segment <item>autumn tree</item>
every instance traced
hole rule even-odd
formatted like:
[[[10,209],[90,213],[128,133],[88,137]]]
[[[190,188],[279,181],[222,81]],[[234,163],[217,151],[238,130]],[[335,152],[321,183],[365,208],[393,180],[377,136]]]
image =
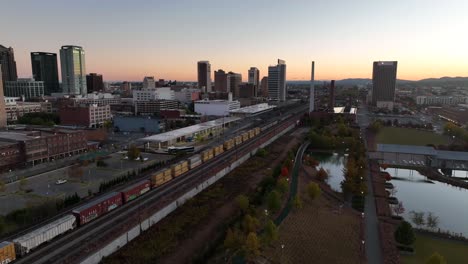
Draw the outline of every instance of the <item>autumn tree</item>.
[[[268,246],[269,245],[273,242],[278,240],[279,234],[278,236],[278,231],[277,226],[272,222],[274,221],[269,220],[266,224],[264,230],[264,236],[265,242]]]
[[[267,198],[267,203],[269,210],[274,211],[276,211],[280,209],[281,205],[280,194],[275,190],[274,190],[270,192]]]
[[[127,155],[129,160],[133,160],[137,159],[140,155],[140,151],[135,145],[131,145],[128,150]]]
[[[447,263],[444,257],[437,252],[434,252],[427,260],[425,263],[428,264],[447,264]]]
[[[227,231],[226,236],[224,242],[224,246],[225,248],[230,250],[235,251],[241,248],[243,243],[243,238],[244,240],[242,233],[237,229],[236,229],[233,231],[230,227]]]
[[[277,182],[276,187],[279,192],[283,195],[288,192],[289,187],[289,183],[287,179],[282,177]]]
[[[293,207],[296,209],[301,209],[303,206],[302,201],[299,195],[296,195],[293,200]]]
[[[307,192],[310,198],[311,199],[313,200],[319,196],[321,192],[320,188],[317,183],[312,182],[307,185]]]
[[[398,216],[404,213],[405,211],[405,209],[402,202],[400,201],[397,205],[393,207],[393,210],[397,216]]]
[[[242,222],[242,226],[243,230],[245,233],[256,232],[256,231],[259,226],[259,222],[256,218],[249,215],[245,215]]]
[[[282,166],[281,172],[281,176],[286,177],[288,177],[289,173],[289,171],[287,167],[285,165],[283,168]]]
[[[237,204],[243,213],[246,213],[248,210],[250,205],[249,198],[247,196],[240,194],[242,195],[237,196],[236,200]]]
[[[259,246],[259,242],[257,236],[255,232],[250,232],[247,237],[245,245],[245,250],[247,254],[248,258],[252,259],[260,254]]]
[[[317,179],[322,182],[326,180],[329,176],[327,172],[321,167],[318,171],[316,175]]]
[[[394,234],[395,236],[395,240],[399,243],[406,245],[412,245],[416,238],[412,227],[410,223],[403,221],[398,227]]]

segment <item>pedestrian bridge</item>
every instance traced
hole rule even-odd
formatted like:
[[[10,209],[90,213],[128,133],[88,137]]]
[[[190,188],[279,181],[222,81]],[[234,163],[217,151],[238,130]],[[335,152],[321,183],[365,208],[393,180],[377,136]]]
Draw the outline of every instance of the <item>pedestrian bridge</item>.
[[[378,160],[382,164],[419,167],[430,167],[442,169],[461,170],[468,170],[468,152],[450,151],[437,150],[432,147],[422,146],[403,145],[385,144],[377,144],[377,151],[369,153],[370,158]]]

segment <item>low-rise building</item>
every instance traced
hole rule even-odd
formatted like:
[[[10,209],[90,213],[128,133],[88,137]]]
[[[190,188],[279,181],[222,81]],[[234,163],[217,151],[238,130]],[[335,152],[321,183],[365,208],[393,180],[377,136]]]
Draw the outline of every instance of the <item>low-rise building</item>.
[[[463,104],[468,103],[468,97],[464,96],[417,96],[416,99],[416,103],[419,105],[452,105]]]
[[[183,88],[182,90],[175,92],[175,99],[183,103],[189,103],[195,101],[200,100],[200,91],[199,89],[195,89]]]
[[[164,87],[162,88],[151,88],[139,90],[133,90],[133,97],[134,101],[140,101],[161,100],[175,100],[175,92],[168,87]]]
[[[222,100],[200,100],[194,102],[194,111],[202,115],[211,116],[228,116],[230,111],[241,108],[240,107],[240,102],[238,101]]]
[[[19,100],[22,98],[14,97],[5,97],[5,108],[8,122],[12,122],[16,121],[25,114],[30,113],[36,113],[40,112],[51,113],[52,109],[50,103],[46,102],[24,102]]]
[[[152,133],[160,133],[160,131],[164,129],[164,124],[160,122],[160,120],[156,118],[149,116],[115,116],[113,120],[114,126],[115,131],[127,132],[131,132]]]
[[[79,95],[72,98],[71,99],[75,104],[80,105],[84,104],[87,105],[99,105],[97,106],[109,105],[120,104],[121,102],[121,97],[117,95],[115,95],[108,93],[90,93],[84,96]]]
[[[61,124],[66,125],[72,125],[90,127],[94,128],[103,126],[104,123],[112,118],[110,109],[110,105],[97,106],[99,105],[81,105],[77,106],[66,106],[60,109],[59,113]]]
[[[31,78],[23,78],[16,81],[6,81],[4,89],[5,93],[5,96],[12,97],[23,97],[27,99],[44,96],[44,81],[36,81]]]
[[[166,109],[179,109],[180,107],[180,102],[173,100],[151,100],[149,101],[138,101],[134,102],[135,112],[135,114],[150,115],[159,115],[160,111]]]

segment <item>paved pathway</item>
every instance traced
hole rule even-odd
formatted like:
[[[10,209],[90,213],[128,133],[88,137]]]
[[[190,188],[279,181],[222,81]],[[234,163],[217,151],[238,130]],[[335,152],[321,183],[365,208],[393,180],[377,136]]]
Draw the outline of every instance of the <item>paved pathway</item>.
[[[368,188],[368,193],[365,200],[365,244],[367,260],[368,264],[375,264],[382,263],[382,256],[381,252],[380,239],[378,229],[378,220],[376,210],[373,187],[370,175],[370,169],[369,167],[366,180]],[[369,123],[367,108],[364,106],[358,110],[358,122],[361,127],[361,133],[364,138],[366,134],[365,130]],[[364,141],[367,149],[367,144],[366,139]]]

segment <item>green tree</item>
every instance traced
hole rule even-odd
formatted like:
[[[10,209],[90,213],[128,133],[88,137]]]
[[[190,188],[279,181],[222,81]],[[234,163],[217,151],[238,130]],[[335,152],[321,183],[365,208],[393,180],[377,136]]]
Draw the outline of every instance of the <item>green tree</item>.
[[[269,219],[265,226],[264,233],[265,231],[264,236],[266,244],[268,245],[275,241],[277,241],[279,236],[277,226],[270,220]]]
[[[251,232],[256,232],[256,231],[259,226],[259,222],[256,218],[249,215],[245,215],[243,219],[242,225],[243,231],[247,234]]]
[[[275,189],[268,194],[267,201],[267,203],[269,210],[274,211],[276,211],[280,209],[281,205],[280,195]]]
[[[129,160],[133,160],[137,159],[140,155],[140,151],[135,145],[131,145],[128,150],[127,155]]]
[[[277,182],[276,187],[279,192],[283,195],[288,192],[289,187],[289,183],[287,179],[283,177],[281,177]]]
[[[237,196],[236,200],[237,204],[243,213],[246,213],[248,210],[250,205],[249,198],[247,196],[240,194],[242,195]]]
[[[319,196],[321,192],[320,188],[317,183],[312,182],[307,185],[307,192],[310,198],[311,199],[313,200]]]
[[[293,200],[293,207],[296,209],[302,209],[303,206],[302,201],[299,195],[296,195]]]
[[[107,130],[111,129],[113,125],[112,122],[113,121],[107,120],[103,123],[103,127],[107,129]]]
[[[237,229],[232,230],[230,227],[227,231],[226,236],[224,242],[224,247],[227,249],[234,251],[238,250],[242,246],[243,242],[243,238],[244,240],[242,233]]]
[[[413,244],[416,238],[412,227],[410,223],[403,221],[398,227],[394,234],[395,236],[395,240],[399,243],[403,244],[404,245],[409,245]]]
[[[437,252],[434,252],[427,260],[425,263],[428,264],[445,264],[447,263],[444,257]]]
[[[256,233],[252,232],[250,232],[247,237],[245,245],[245,247],[248,258],[252,259],[260,254],[259,245],[258,239]]]

